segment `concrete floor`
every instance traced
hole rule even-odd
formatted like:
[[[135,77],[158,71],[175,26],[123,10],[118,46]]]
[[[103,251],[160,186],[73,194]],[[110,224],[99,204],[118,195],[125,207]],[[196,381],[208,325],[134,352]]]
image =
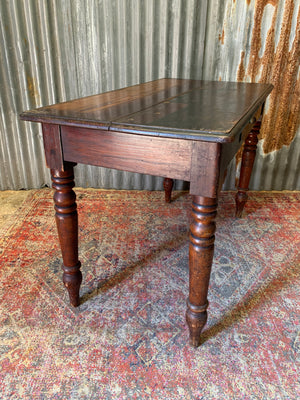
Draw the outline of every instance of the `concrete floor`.
[[[0,227],[7,223],[9,218],[11,217],[22,204],[29,195],[31,191],[27,191],[24,190],[20,191],[0,191]]]

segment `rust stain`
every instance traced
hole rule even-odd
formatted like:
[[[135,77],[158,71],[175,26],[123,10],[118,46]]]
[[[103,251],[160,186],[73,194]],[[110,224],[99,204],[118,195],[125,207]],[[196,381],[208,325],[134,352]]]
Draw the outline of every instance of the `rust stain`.
[[[238,68],[237,79],[239,81],[243,81],[245,76],[244,57],[245,59],[245,51],[242,51],[241,54],[241,60]]]
[[[37,87],[36,80],[32,77],[28,75],[26,77],[27,82],[27,86],[29,94],[32,99],[36,100],[36,102],[39,102],[40,96],[39,92],[37,89]]]
[[[239,182],[239,178],[237,177],[235,177],[235,187],[238,188]]]
[[[299,69],[300,51],[300,13],[298,10],[296,32],[290,51],[289,48],[289,42],[292,26],[292,20],[295,9],[295,5],[293,0],[286,0],[280,30],[280,36],[276,49],[275,46],[275,27],[277,22],[279,2],[276,0],[256,0],[255,5],[254,23],[251,41],[251,48],[249,57],[249,61],[246,71],[244,64],[245,52],[241,52],[241,59],[237,74],[237,80],[242,81],[249,77],[252,82],[266,82],[274,84],[274,88],[269,97],[269,107],[263,118],[260,138],[264,138],[263,149],[265,153],[280,149],[284,145],[289,145],[292,141],[300,124],[300,104],[299,100],[300,84],[297,78]],[[261,48],[261,35],[262,21],[264,10],[267,4],[273,5],[274,9],[271,26],[267,34],[264,52],[260,58],[259,55]]]
[[[225,32],[223,28],[222,33],[223,34],[219,34],[219,41],[222,43],[220,44],[224,44]]]

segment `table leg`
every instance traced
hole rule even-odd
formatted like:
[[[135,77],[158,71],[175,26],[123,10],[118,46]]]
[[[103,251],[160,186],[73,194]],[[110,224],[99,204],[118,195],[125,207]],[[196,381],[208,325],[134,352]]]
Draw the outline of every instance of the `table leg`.
[[[82,276],[80,269],[80,262],[78,259],[78,221],[76,199],[76,194],[72,189],[74,186],[74,179],[73,168],[74,164],[70,163],[65,163],[64,167],[64,171],[52,169],[51,172],[53,185],[52,185],[55,190],[54,199],[56,214],[56,221],[63,260],[63,282],[68,291],[70,299],[70,303],[75,307],[79,305],[79,292]]]
[[[174,183],[173,179],[168,178],[164,178],[163,185],[165,192],[165,199],[166,203],[170,203],[171,201],[171,196],[172,190]]]
[[[214,250],[215,230],[215,219],[217,212],[217,199],[197,196],[193,196],[192,201],[192,222],[190,228],[189,265],[189,297],[187,303],[186,319],[190,332],[190,344],[195,347],[199,346],[200,342],[200,334],[207,320],[207,312],[206,310],[208,306],[207,295]]]
[[[238,191],[236,195],[236,217],[241,217],[244,207],[248,197],[247,193],[248,189],[254,162],[255,159],[258,140],[257,136],[258,136],[260,130],[261,122],[257,121],[254,125],[251,131],[248,135],[245,141],[244,148],[242,156],[241,169],[238,188]]]

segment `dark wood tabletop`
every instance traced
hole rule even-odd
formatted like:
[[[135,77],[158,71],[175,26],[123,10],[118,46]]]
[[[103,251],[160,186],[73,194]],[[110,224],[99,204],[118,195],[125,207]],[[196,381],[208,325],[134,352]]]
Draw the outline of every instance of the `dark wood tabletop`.
[[[45,123],[49,122],[64,125],[69,125],[81,127],[100,128],[104,130],[118,131],[146,135],[219,142],[231,142],[236,134],[240,132],[248,123],[253,113],[263,102],[272,89],[272,85],[266,84],[226,82],[175,79],[162,79],[117,90],[40,108],[22,113],[20,119]]]

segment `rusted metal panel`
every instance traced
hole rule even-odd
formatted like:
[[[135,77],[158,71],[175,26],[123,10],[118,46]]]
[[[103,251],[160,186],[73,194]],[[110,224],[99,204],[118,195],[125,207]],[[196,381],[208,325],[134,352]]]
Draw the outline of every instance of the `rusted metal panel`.
[[[299,144],[300,100],[300,81],[299,72],[300,50],[300,9],[298,0],[281,0],[239,1],[232,1],[218,2],[218,6],[210,4],[208,12],[208,34],[206,42],[206,50],[204,62],[204,78],[209,79],[272,83],[274,88],[266,103],[256,161],[251,182],[251,187],[258,190],[283,189],[299,189],[299,170],[294,166],[299,166],[299,152],[297,148]],[[233,188],[238,170],[241,156],[240,151],[228,172],[224,188]],[[214,36],[213,31],[219,34]]]
[[[250,51],[248,58],[248,66],[244,65],[245,61],[241,60],[238,72],[238,79],[245,80],[248,76],[252,82],[270,82],[274,85],[274,89],[269,98],[267,111],[264,116],[261,132],[261,138],[264,139],[263,148],[264,153],[268,153],[275,150],[279,150],[284,145],[290,145],[295,136],[296,132],[299,127],[300,117],[300,79],[297,80],[299,71],[300,49],[300,9],[293,0],[286,0],[283,6],[283,11],[279,11],[279,1],[264,0],[256,3],[254,15],[254,23]],[[261,44],[263,31],[262,26],[266,12],[273,13],[270,26],[266,34],[264,46]],[[277,33],[277,22],[280,17],[280,33]],[[265,11],[270,4],[269,11]],[[245,71],[243,75],[241,69]]]
[[[300,189],[299,174],[299,58],[299,0],[165,0],[12,0],[0,2],[0,189],[32,188],[51,184],[49,173],[45,165],[41,126],[20,121],[17,115],[24,110],[156,79],[164,77],[242,81],[269,82],[274,84],[275,88],[266,105],[261,134],[251,187],[255,189]],[[75,171],[77,184],[83,186],[130,189],[162,189],[162,179],[158,178],[80,165]],[[239,157],[232,164],[228,172],[224,187],[233,189],[239,164]],[[183,187],[182,182],[177,182],[177,188]]]

